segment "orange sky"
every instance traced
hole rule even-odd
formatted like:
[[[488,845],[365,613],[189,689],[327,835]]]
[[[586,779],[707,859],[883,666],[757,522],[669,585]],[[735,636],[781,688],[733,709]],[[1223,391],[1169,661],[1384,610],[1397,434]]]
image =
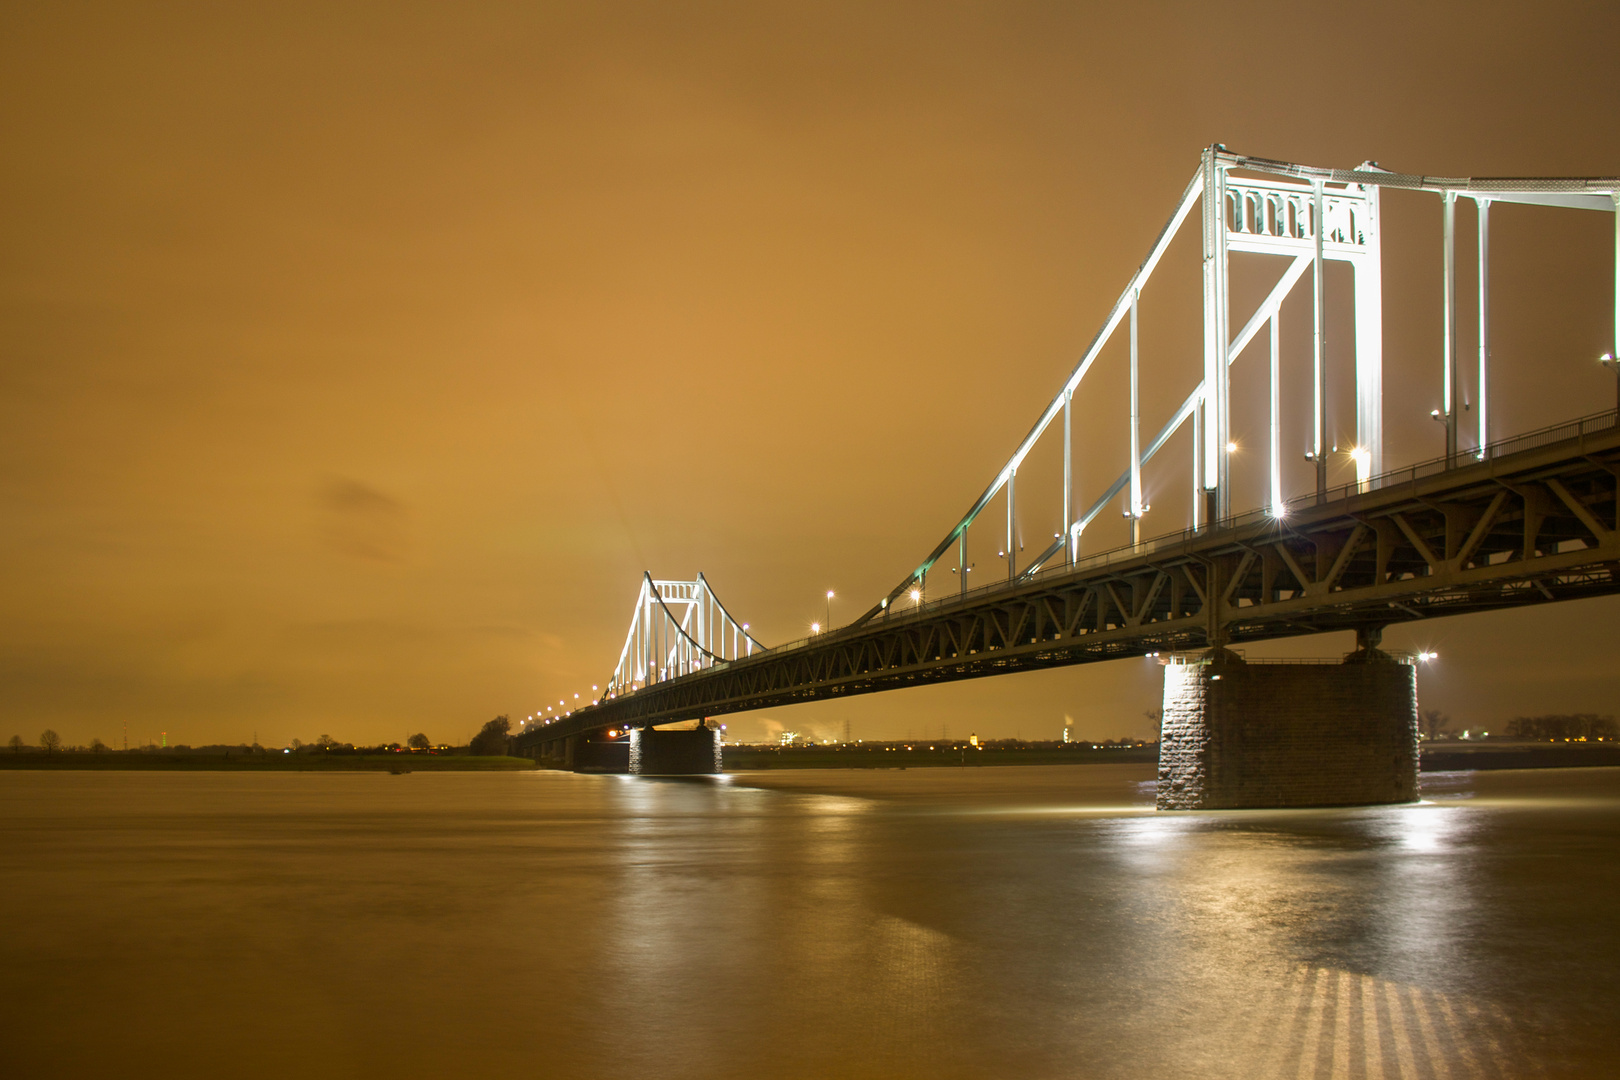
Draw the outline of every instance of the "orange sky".
[[[1620,92],[1613,74],[1620,19],[1609,4],[1090,5],[976,5],[47,5],[9,4],[0,15],[0,214],[0,737],[54,727],[68,740],[181,742],[465,738],[496,712],[521,716],[610,676],[643,568],[666,578],[704,573],[767,643],[801,636],[835,589],[834,620],[852,618],[908,572],[978,494],[1068,372],[1160,228],[1207,144],[1312,163],[1460,175],[1620,174]],[[1501,433],[1608,406],[1614,385],[1590,359],[1609,344],[1613,222],[1604,215],[1503,208],[1492,222]],[[1387,640],[1442,651],[1423,697],[1475,726],[1539,710],[1617,711],[1613,629],[1620,600],[1440,622]],[[936,733],[1056,737],[1067,714],[1092,738],[1145,733],[1159,678],[1149,661],[1124,661],[731,718],[743,738],[786,726],[870,738]],[[1389,464],[1438,453],[1438,201],[1385,196]],[[1117,362],[1087,383],[1080,503],[1119,468],[1123,402]],[[1192,264],[1187,243],[1166,260],[1164,298],[1144,297],[1144,367],[1197,335],[1197,292],[1173,292]],[[1197,379],[1184,360],[1164,359],[1143,401],[1153,431]],[[1160,532],[1180,527],[1185,483],[1162,474]],[[1037,538],[1056,491],[1030,498],[1025,529]],[[1302,655],[1338,654],[1338,639],[1280,646]]]

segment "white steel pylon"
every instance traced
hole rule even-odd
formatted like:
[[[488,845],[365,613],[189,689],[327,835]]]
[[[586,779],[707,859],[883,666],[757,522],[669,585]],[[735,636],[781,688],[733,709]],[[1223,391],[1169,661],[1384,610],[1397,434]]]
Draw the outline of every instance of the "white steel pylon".
[[[645,572],[617,668],[607,687],[608,698],[655,683],[728,662],[765,648],[748,633],[748,624],[737,621],[717,598],[701,571],[695,581],[655,580]]]
[[[1270,344],[1267,510],[1281,518],[1288,500],[1281,483],[1278,317],[1282,303],[1308,271],[1312,277],[1312,448],[1317,502],[1325,498],[1329,445],[1323,267],[1329,259],[1350,263],[1354,274],[1356,444],[1350,448],[1358,489],[1384,472],[1383,435],[1380,192],[1384,187],[1439,195],[1443,209],[1444,344],[1442,416],[1448,428],[1447,458],[1457,456],[1459,376],[1455,324],[1454,206],[1459,199],[1473,199],[1478,209],[1479,348],[1476,410],[1478,447],[1490,443],[1489,206],[1501,202],[1611,212],[1615,227],[1615,356],[1620,356],[1620,177],[1482,178],[1398,174],[1368,162],[1354,169],[1329,169],[1234,154],[1219,144],[1206,149],[1172,216],[1058,393],[983,493],[920,565],[856,623],[888,613],[900,596],[925,592],[928,571],[954,546],[958,552],[960,589],[967,591],[966,531],[996,498],[1006,492],[1008,582],[1031,576],[1061,553],[1070,566],[1078,560],[1081,533],[1110,502],[1128,489],[1127,517],[1143,516],[1141,469],[1186,421],[1193,423],[1194,530],[1230,518],[1232,443],[1229,366],[1264,329]],[[1203,378],[1160,432],[1144,444],[1139,432],[1138,304],[1151,276],[1195,204],[1202,206]],[[1083,513],[1075,513],[1071,426],[1074,394],[1106,344],[1128,317],[1130,338],[1129,465]],[[1014,538],[1018,468],[1060,412],[1063,418],[1062,533],[1032,562],[1018,567]],[[1227,267],[1232,254],[1284,255],[1291,259],[1272,291],[1233,334]]]

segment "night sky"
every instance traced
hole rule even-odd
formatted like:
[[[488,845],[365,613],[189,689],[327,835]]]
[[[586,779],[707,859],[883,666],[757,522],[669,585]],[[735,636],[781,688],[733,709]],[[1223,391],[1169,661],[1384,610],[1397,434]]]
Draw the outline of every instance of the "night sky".
[[[998,4],[5,5],[0,24],[0,738],[55,727],[68,743],[138,741],[398,740],[415,731],[460,742],[497,712],[522,717],[610,677],[643,570],[684,579],[704,571],[728,605],[768,644],[803,637],[812,620],[850,620],[905,577],[978,495],[1068,373],[1167,218],[1206,145],[1316,164],[1461,176],[1620,174],[1620,15],[1611,4],[1102,5]],[[1600,213],[1504,207],[1493,212],[1494,428],[1501,436],[1611,406],[1615,383],[1594,361],[1612,343],[1613,219]],[[1387,643],[1441,652],[1419,682],[1424,701],[1477,728],[1523,713],[1620,709],[1613,599],[1392,629]],[[729,718],[733,736],[757,738],[784,726],[826,734],[1058,737],[1066,715],[1090,738],[1149,734],[1160,674],[1150,661],[1123,661]],[[1387,464],[1440,453],[1439,200],[1385,194]],[[1154,432],[1198,379],[1197,217],[1143,300],[1144,428]],[[1124,467],[1123,352],[1111,349],[1077,397],[1079,504]],[[1183,526],[1190,483],[1179,442],[1149,479],[1149,535]],[[1060,495],[1037,480],[1020,489],[1020,529],[1039,551]],[[1347,273],[1329,278],[1334,386],[1348,388]],[[1473,210],[1459,216],[1464,368],[1472,364]],[[1284,364],[1306,360],[1307,306],[1284,308]],[[1257,418],[1263,353],[1234,367],[1234,390]],[[1329,657],[1350,647],[1338,636],[1250,650]],[[1236,309],[1274,274],[1235,266]],[[1085,542],[1098,551],[1125,538],[1112,509]],[[1292,488],[1309,485],[1299,432],[1287,431]],[[1240,456],[1258,476],[1261,429],[1239,425]],[[971,558],[994,575],[997,510]],[[1307,383],[1286,377],[1293,418]],[[1354,431],[1340,392],[1335,423]]]

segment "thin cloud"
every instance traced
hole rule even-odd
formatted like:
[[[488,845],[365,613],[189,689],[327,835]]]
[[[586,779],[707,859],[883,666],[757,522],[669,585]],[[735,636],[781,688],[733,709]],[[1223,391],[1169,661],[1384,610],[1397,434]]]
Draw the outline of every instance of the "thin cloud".
[[[391,563],[402,561],[407,554],[409,517],[405,504],[362,482],[347,478],[332,478],[321,485],[316,498],[319,513],[321,538],[328,547],[344,555],[366,561]]]

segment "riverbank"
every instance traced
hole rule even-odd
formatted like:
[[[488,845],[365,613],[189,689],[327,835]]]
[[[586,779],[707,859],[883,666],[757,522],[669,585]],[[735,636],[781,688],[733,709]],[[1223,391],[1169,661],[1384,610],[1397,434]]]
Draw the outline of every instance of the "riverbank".
[[[930,746],[894,744],[855,744],[847,746],[792,747],[726,746],[723,765],[728,773],[785,770],[952,768],[1113,764],[1157,764],[1157,744],[1112,746]],[[170,754],[147,752],[62,752],[49,754],[34,751],[18,754],[0,753],[0,770],[70,771],[389,772],[508,772],[553,767],[520,757],[410,754]],[[1421,770],[1425,772],[1620,766],[1620,745],[1581,743],[1442,743],[1423,746]]]
[[[1110,746],[1071,743],[1045,746],[952,745],[856,744],[799,747],[726,746],[723,753],[726,771],[755,771],[775,769],[897,769],[935,767],[982,767],[986,766],[1157,763],[1158,744]]]
[[[1473,743],[1448,742],[1424,745],[1422,752],[1422,770],[1427,772],[1477,770],[1620,766],[1620,745],[1612,743],[1488,742]]]
[[[1158,744],[1111,746],[1080,744],[1037,746],[936,746],[893,744],[855,744],[846,746],[781,747],[727,746],[724,753],[725,770],[731,772],[803,769],[882,769],[1109,764],[1157,764]],[[1610,743],[1456,742],[1422,745],[1421,770],[1425,772],[1620,766],[1620,745]]]
[[[0,770],[86,771],[377,772],[389,773],[466,771],[493,772],[533,770],[537,763],[525,758],[494,756],[408,754],[232,754],[228,755],[196,754],[66,752],[49,754],[36,752],[13,754],[0,752]]]

